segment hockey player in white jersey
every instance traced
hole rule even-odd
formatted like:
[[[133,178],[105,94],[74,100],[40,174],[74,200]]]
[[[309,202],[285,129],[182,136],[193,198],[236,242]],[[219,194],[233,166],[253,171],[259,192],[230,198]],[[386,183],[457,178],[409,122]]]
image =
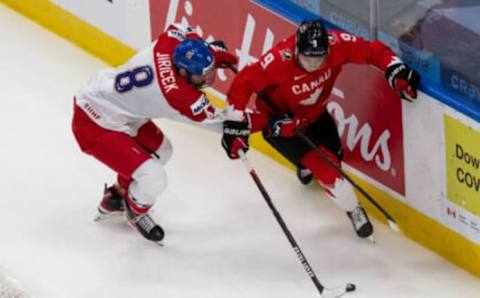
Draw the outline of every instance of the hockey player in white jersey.
[[[200,89],[214,82],[217,68],[237,63],[237,58],[228,52],[222,42],[205,43],[192,29],[175,24],[168,27],[166,31],[149,46],[140,51],[126,63],[116,68],[103,70],[94,75],[75,95],[72,125],[73,133],[82,151],[94,157],[117,173],[117,182],[109,187],[105,187],[104,194],[98,208],[100,215],[97,219],[114,214],[125,214],[127,221],[147,239],[159,243],[164,237],[164,231],[147,213],[166,186],[167,178],[164,167],[173,152],[171,142],[150,119],[157,118],[168,118],[182,121],[186,119],[201,124],[217,124],[220,132],[224,114],[212,105]]]

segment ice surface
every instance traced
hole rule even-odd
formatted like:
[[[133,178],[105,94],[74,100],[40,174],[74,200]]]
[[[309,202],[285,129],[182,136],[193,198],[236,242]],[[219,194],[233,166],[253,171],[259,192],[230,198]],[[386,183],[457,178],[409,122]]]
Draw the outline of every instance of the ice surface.
[[[187,125],[164,121],[158,123],[172,140],[175,150],[173,158],[167,166],[170,184],[155,207],[153,217],[166,229],[165,248],[145,241],[122,221],[94,223],[95,208],[101,195],[103,183],[113,181],[114,175],[101,164],[80,152],[70,131],[72,96],[89,76],[106,65],[75,46],[22,17],[0,4],[0,77],[1,95],[0,126],[2,130],[0,148],[0,263],[39,298],[131,297],[206,298],[265,298],[320,297],[240,161],[229,161],[221,148],[219,136]],[[248,156],[321,282],[328,286],[337,286],[349,281],[357,284],[357,291],[345,297],[383,298],[388,297],[480,297],[480,280],[465,272],[385,226],[375,221],[377,245],[357,239],[346,216],[324,197],[317,186],[306,187],[297,182],[294,174],[260,154],[249,151]]]

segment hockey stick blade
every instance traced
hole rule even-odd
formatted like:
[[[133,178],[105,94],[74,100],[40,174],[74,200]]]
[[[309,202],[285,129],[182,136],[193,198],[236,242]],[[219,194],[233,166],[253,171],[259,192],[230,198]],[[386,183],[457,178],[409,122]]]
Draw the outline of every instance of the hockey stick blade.
[[[388,220],[388,224],[391,229],[396,232],[400,232],[400,228],[398,226],[394,221],[390,220]]]
[[[403,91],[402,90],[402,94],[406,100],[410,102],[414,102],[414,98],[411,97],[407,92]]]
[[[353,283],[349,283],[348,284],[334,288],[324,288],[322,295],[323,298],[338,298],[349,292],[355,291],[356,287]]]

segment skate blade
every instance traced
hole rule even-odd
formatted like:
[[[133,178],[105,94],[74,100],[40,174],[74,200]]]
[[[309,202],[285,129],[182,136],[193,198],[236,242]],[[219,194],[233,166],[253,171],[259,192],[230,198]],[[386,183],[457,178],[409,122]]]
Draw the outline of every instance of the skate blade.
[[[134,224],[133,224],[127,219],[126,221],[128,226],[137,232],[145,240],[151,243],[153,243],[161,247],[164,247],[163,240],[165,239],[159,240],[161,241],[156,241],[148,239],[141,234],[141,233]]]
[[[98,222],[114,218],[119,218],[123,216],[124,212],[118,211],[114,212],[107,212],[109,213],[98,212],[94,218],[94,222]]]
[[[376,240],[373,235],[370,236],[366,238],[366,239],[372,243],[372,244],[376,244]]]

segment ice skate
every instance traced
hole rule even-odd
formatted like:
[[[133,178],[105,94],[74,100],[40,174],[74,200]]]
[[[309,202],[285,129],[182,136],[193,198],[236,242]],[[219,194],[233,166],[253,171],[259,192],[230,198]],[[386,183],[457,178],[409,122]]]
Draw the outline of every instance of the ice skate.
[[[162,228],[151,218],[147,212],[141,214],[137,214],[127,203],[126,206],[126,217],[129,224],[139,232],[142,236],[151,241],[161,244],[161,242],[164,237],[164,232]]]
[[[362,206],[356,206],[352,211],[348,212],[346,212],[351,221],[355,231],[360,238],[368,238],[370,241],[375,242],[375,241],[372,235],[373,233],[373,227],[365,211]]]
[[[113,185],[107,188],[106,183],[104,189],[104,194],[102,200],[97,208],[98,212],[94,219],[96,221],[101,221],[105,219],[113,217],[117,217],[123,214],[125,210],[125,201],[124,196],[126,191],[118,185]]]
[[[297,166],[296,174],[298,179],[302,184],[307,185],[311,183],[313,179],[313,175],[311,171],[308,169],[301,166]]]

